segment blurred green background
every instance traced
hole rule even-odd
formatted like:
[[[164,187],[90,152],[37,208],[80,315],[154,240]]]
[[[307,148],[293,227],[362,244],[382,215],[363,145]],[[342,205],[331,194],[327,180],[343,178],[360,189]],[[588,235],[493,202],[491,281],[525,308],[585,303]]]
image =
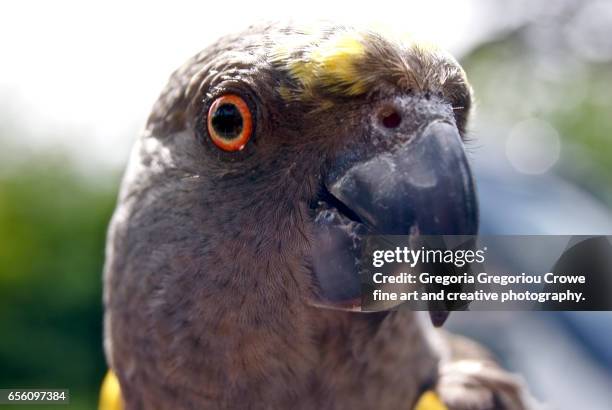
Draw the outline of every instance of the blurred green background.
[[[120,165],[93,171],[61,149],[37,150],[20,143],[22,134],[33,133],[3,111],[0,115],[0,137],[1,143],[0,162],[0,387],[29,387],[70,388],[72,398],[71,409],[95,409],[99,385],[105,371],[102,344],[101,273],[103,264],[105,230],[112,212],[121,172]],[[503,143],[515,125],[532,118],[544,122],[554,130],[561,143],[560,157],[550,171],[591,194],[608,207],[612,206],[612,46],[604,37],[612,38],[612,26],[605,22],[603,29],[594,27],[591,15],[602,15],[585,2],[564,2],[565,6],[549,10],[540,6],[536,12],[523,2],[524,7],[509,14],[501,2],[477,3],[484,11],[479,15],[482,21],[496,19],[505,29],[484,34],[471,44],[469,50],[461,59],[474,87],[477,103],[475,120],[472,129],[475,156],[491,139]],[[501,24],[512,15],[512,23]],[[44,140],[46,132],[38,130]]]
[[[102,350],[101,268],[103,263],[105,230],[113,208],[118,177],[109,174],[106,181],[93,181],[82,178],[66,158],[34,157],[3,170],[0,176],[0,333],[0,384],[3,388],[24,387],[70,388],[72,397],[70,408],[94,409],[97,393],[105,368]]]

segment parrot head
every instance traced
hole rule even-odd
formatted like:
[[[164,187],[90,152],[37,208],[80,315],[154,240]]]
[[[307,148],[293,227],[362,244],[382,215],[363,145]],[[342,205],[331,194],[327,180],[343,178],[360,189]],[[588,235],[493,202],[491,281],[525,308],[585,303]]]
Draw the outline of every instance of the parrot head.
[[[289,378],[300,372],[289,363],[303,363],[319,356],[315,339],[325,333],[313,305],[354,310],[359,292],[356,259],[361,239],[370,234],[427,235],[477,233],[477,200],[463,142],[472,96],[464,71],[450,55],[434,47],[408,39],[391,39],[375,32],[335,26],[313,31],[273,25],[226,37],[194,57],[175,72],[154,107],[143,134],[134,147],[109,232],[105,273],[106,353],[130,396],[129,380],[150,380],[154,374],[173,374],[172,384],[193,385],[206,374],[208,386],[242,378],[254,380],[263,373]],[[140,370],[143,361],[156,368]],[[215,363],[223,362],[223,377]],[[218,393],[210,386],[210,396]]]

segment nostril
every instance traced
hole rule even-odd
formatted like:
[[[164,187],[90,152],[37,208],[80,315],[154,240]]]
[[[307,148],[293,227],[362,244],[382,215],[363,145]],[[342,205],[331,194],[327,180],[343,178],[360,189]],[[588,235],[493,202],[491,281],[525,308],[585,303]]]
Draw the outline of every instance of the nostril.
[[[400,125],[402,120],[401,115],[396,111],[394,110],[381,114],[381,119],[382,125],[386,128],[392,129],[396,128]]]

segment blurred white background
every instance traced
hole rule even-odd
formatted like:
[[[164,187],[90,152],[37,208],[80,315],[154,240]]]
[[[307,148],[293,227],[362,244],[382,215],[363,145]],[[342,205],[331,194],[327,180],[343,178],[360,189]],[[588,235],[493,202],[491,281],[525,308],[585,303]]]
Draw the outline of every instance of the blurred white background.
[[[13,113],[13,118],[24,132],[18,137],[33,149],[67,149],[77,161],[90,165],[92,160],[104,165],[116,166],[124,163],[131,141],[126,136],[135,135],[144,124],[150,108],[171,72],[194,54],[224,34],[242,30],[254,22],[294,19],[301,21],[326,19],[347,24],[380,25],[395,31],[415,33],[447,48],[456,54],[462,54],[490,32],[510,23],[507,14],[502,23],[481,17],[482,7],[475,7],[476,0],[442,1],[409,1],[363,2],[318,0],[303,2],[237,0],[229,2],[219,1],[131,2],[35,1],[20,1],[3,1],[0,5],[0,109]]]

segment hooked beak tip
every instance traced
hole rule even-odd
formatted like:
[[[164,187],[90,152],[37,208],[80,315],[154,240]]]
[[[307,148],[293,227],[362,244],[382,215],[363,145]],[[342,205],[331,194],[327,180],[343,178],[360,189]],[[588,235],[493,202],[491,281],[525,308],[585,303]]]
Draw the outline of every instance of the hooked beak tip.
[[[429,315],[432,323],[434,327],[442,327],[450,315],[450,312],[446,311],[429,311]]]

